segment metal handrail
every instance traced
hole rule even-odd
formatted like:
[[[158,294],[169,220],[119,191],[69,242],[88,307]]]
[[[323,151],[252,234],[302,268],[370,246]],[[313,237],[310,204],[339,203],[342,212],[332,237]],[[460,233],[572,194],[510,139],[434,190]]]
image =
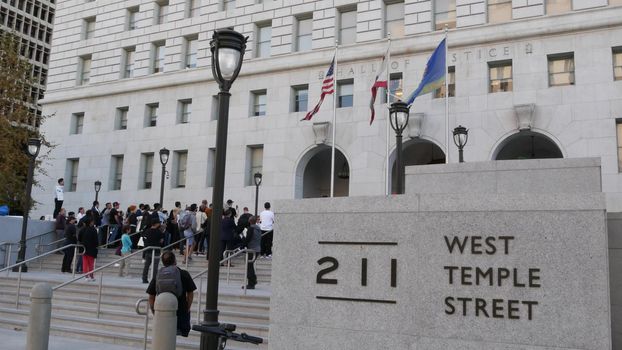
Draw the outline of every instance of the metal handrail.
[[[230,261],[234,258],[239,256],[245,253],[245,264],[243,285],[244,295],[248,294],[247,293],[247,288],[246,288],[248,276],[248,271],[246,267],[249,264],[247,263],[256,261],[257,255],[256,251],[249,249],[238,249],[234,250],[226,250],[222,255],[228,255],[221,260],[220,264],[227,262],[227,285],[229,282]],[[197,311],[197,319],[200,319],[201,307],[201,300],[203,285],[204,275],[208,272],[209,268],[207,268],[191,277],[194,279],[200,277],[199,284],[198,296]],[[247,253],[253,253],[253,259],[249,260]]]
[[[57,245],[60,243],[65,241],[66,239],[67,238],[62,238],[46,244],[41,244],[39,240],[39,243],[35,245],[35,248],[36,256],[40,255],[42,251],[42,247],[47,247],[55,245]],[[42,270],[42,266],[43,260],[40,260],[39,263],[40,270]]]
[[[144,313],[143,314],[140,310],[140,305],[145,302],[149,302],[147,298],[142,298],[138,300],[137,301],[135,305],[135,310],[138,315],[144,315],[145,317],[144,333],[143,346],[143,350],[147,350],[148,325],[149,321],[149,306],[147,303],[147,307]]]
[[[10,264],[10,259],[13,245],[19,245],[21,241],[22,240],[17,240],[19,241],[11,242],[0,242],[0,247],[4,246],[8,246],[8,251],[7,253],[7,248],[2,249],[6,252],[5,257],[5,262],[4,266],[6,266]],[[26,238],[25,242],[27,242],[33,239],[39,239],[39,243],[40,245],[42,237],[46,235],[55,233],[57,231],[55,230],[51,230],[53,231],[48,231],[37,235]]]
[[[146,251],[163,251],[179,243],[188,239],[189,237],[184,237],[184,238],[170,244],[164,247],[149,246],[123,257],[117,259],[113,261],[101,266],[89,272],[89,274],[93,274],[106,268],[119,263],[119,262],[130,258],[139,253],[142,253]],[[99,319],[101,311],[101,298],[103,286],[103,272],[99,276],[98,296],[96,315]],[[84,276],[85,275],[75,278],[60,284],[52,288],[53,292],[59,289],[75,282],[82,279]],[[151,269],[156,268],[154,263],[156,254],[151,253],[151,257],[152,261],[151,265]],[[190,236],[193,237],[199,233],[197,233]]]
[[[0,272],[7,271],[7,275],[9,274],[10,270],[16,267],[19,267],[18,274],[18,278],[16,298],[16,309],[20,308],[19,307],[19,303],[21,287],[21,282],[22,268],[25,264],[52,254],[58,251],[63,250],[67,248],[74,247],[74,259],[72,265],[72,272],[75,277],[76,262],[78,255],[84,255],[84,246],[81,244],[71,244],[34,257],[1,269],[0,268]],[[83,248],[82,252],[77,251],[79,248]]]

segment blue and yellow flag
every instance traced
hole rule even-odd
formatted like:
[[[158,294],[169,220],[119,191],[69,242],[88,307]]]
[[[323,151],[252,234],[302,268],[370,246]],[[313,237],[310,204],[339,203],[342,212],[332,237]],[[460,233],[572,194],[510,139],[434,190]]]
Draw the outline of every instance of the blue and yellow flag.
[[[417,96],[429,93],[441,87],[445,83],[446,67],[446,39],[443,39],[431,56],[426,65],[423,77],[418,87],[409,97],[407,101],[408,106],[412,104]]]

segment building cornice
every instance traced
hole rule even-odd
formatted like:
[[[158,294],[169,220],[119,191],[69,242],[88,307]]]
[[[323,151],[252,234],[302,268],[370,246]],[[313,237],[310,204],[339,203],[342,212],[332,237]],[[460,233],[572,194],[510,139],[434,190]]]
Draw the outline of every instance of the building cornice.
[[[579,11],[553,16],[542,16],[502,23],[460,28],[448,31],[448,50],[505,41],[513,41],[536,37],[560,35],[622,26],[622,6]],[[38,101],[42,105],[58,103],[75,100],[135,92],[142,90],[150,90],[191,84],[212,82],[211,66],[184,70],[100,83],[51,91],[47,91],[44,100]],[[292,70],[327,65],[333,53],[333,48],[325,48],[302,53],[300,52],[276,56],[263,59],[251,59],[245,61],[240,78],[260,74],[273,73],[285,70]],[[391,40],[391,56],[411,55],[432,51],[443,37],[443,32],[438,31]],[[380,58],[386,49],[387,39],[377,41],[353,44],[339,48],[339,64],[376,58]]]

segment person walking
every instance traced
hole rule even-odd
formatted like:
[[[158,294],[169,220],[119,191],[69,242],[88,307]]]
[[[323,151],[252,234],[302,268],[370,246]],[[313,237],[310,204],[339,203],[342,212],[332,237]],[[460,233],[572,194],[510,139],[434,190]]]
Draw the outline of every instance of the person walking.
[[[85,223],[85,227],[81,231],[79,236],[80,242],[85,246],[85,251],[82,257],[83,264],[82,269],[87,281],[93,282],[95,281],[94,276],[92,272],[94,268],[95,260],[98,254],[98,236],[94,221],[92,217],[87,217]]]
[[[265,210],[260,213],[260,227],[262,232],[261,247],[261,256],[271,258],[272,256],[273,229],[274,219],[275,221],[274,214],[271,210],[271,206],[269,202],[265,202],[264,206]]]
[[[53,216],[55,219],[58,215],[64,201],[64,179],[60,177],[57,181],[57,185],[55,187],[55,195],[54,202],[55,208],[53,212]]]
[[[224,250],[231,250],[235,249],[234,240],[236,235],[237,229],[233,216],[232,212],[229,207],[223,214],[223,217],[221,225],[221,245],[220,260],[224,259]],[[224,267],[224,264],[220,265]]]
[[[201,206],[196,214],[197,226],[197,233],[195,242],[194,247],[195,255],[204,254],[204,249],[203,240],[205,235],[205,231],[207,219],[207,215],[205,213],[205,207]]]
[[[160,253],[159,249],[148,249],[148,247],[161,247],[163,242],[163,234],[160,228],[160,221],[156,214],[155,216],[144,218],[151,221],[150,226],[146,233],[144,241],[145,245],[145,250],[143,256],[144,260],[144,264],[142,276],[142,282],[146,284],[149,282],[148,277],[148,272],[151,265],[153,254],[154,265],[152,271],[152,279],[154,279],[157,273]]]
[[[175,207],[171,212],[167,219],[167,223],[166,228],[170,236],[170,242],[178,242],[180,238],[180,235],[178,221],[178,215],[179,209]],[[179,244],[175,244],[171,249],[179,249]]]
[[[57,240],[61,240],[64,236],[66,225],[66,223],[65,208],[61,208],[58,214],[55,219],[55,227],[56,235],[55,239]],[[58,242],[55,248],[59,248],[61,247],[63,243],[62,242]],[[62,254],[62,252],[58,251],[57,254]]]
[[[77,239],[76,218],[74,217],[69,217],[67,220],[65,229],[64,233],[65,241],[65,245],[77,244]],[[62,273],[69,272],[71,274],[72,270],[71,266],[74,258],[75,247],[68,247],[64,249],[64,255],[61,269]]]
[[[192,260],[191,256],[194,242],[194,234],[197,229],[197,218],[196,220],[197,204],[192,204],[183,217],[179,227],[183,230],[184,237],[186,238],[185,251],[185,258],[182,264],[186,264],[188,260]]]
[[[158,273],[157,277],[151,280],[146,292],[149,296],[148,300],[151,311],[155,313],[154,309],[156,296],[163,292],[171,292],[176,296],[178,301],[177,318],[177,334],[187,338],[190,331],[191,311],[193,300],[193,293],[197,288],[192,278],[188,272],[177,267],[174,253],[170,251],[164,251],[161,257],[163,267],[160,273]],[[163,281],[167,283],[159,283],[158,280]],[[175,269],[168,269],[173,266]],[[181,284],[179,287],[177,283]]]
[[[131,227],[128,225],[124,225],[122,229],[122,233],[121,242],[122,243],[121,252],[122,257],[125,257],[131,254],[132,245],[132,241],[129,235],[131,231]],[[119,277],[129,277],[129,271],[130,263],[129,259],[125,259],[120,261],[119,273]]]
[[[245,245],[247,249],[254,250],[254,253],[247,253],[248,255],[252,254],[256,256],[260,252],[261,248],[261,230],[257,223],[257,216],[251,216],[249,220],[249,225],[245,239]],[[257,279],[255,270],[254,265],[254,261],[251,261],[249,256],[249,261],[247,265],[247,282],[246,289],[255,289],[255,285],[257,284]]]

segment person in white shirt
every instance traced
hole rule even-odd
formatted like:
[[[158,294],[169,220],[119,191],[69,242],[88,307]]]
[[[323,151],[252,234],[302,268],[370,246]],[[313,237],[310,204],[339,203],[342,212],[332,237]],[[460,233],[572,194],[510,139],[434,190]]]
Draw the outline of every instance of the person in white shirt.
[[[265,210],[260,213],[260,228],[262,232],[261,247],[261,256],[264,256],[270,258],[272,257],[273,227],[274,221],[275,220],[274,213],[270,210],[271,206],[269,202],[265,202],[264,206]]]
[[[57,217],[62,206],[64,199],[64,179],[60,177],[57,181],[57,184],[55,188],[55,199],[54,197],[55,208],[53,214],[53,218]]]

